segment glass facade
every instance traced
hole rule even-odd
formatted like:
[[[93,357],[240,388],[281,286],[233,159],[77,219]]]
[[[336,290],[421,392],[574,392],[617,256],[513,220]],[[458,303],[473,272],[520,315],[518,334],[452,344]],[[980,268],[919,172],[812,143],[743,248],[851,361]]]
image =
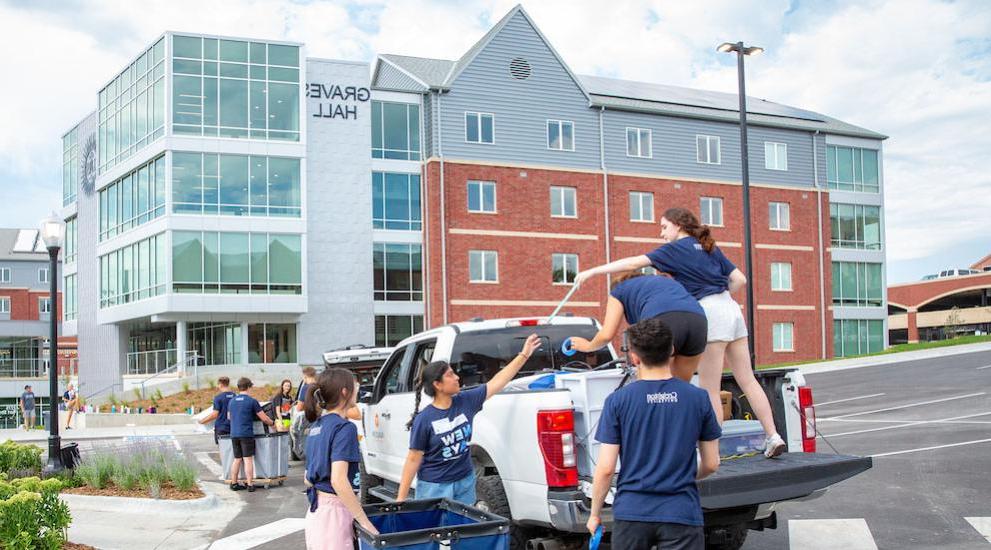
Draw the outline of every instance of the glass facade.
[[[163,38],[144,52],[98,94],[99,108],[99,166],[102,173],[129,157],[137,150],[164,135],[165,103],[165,43]]]
[[[240,323],[189,323],[187,330],[188,349],[196,352],[197,356],[196,360],[198,365],[232,365],[241,363],[242,328]]]
[[[172,133],[179,135],[194,135],[296,141],[300,140],[300,58],[297,46],[176,35],[172,37],[172,93]]]
[[[76,320],[78,309],[77,302],[77,285],[76,274],[64,276],[63,305],[63,320],[67,321]]]
[[[415,104],[397,103],[372,100],[372,158],[421,161],[420,146],[419,106]]]
[[[122,177],[106,187],[99,192],[99,237],[101,241],[115,236],[140,225],[162,216],[165,212],[166,181],[165,170],[165,156],[161,155]]]
[[[103,308],[132,302],[160,295],[166,293],[167,275],[167,254],[165,234],[159,234],[126,246],[100,257],[100,307]]]
[[[301,190],[300,159],[294,158],[173,152],[172,157],[172,190],[173,212],[178,213],[217,215],[291,217],[301,217]]]
[[[879,177],[878,150],[835,146],[827,146],[827,183],[829,188],[838,190],[875,193],[879,193]]]
[[[63,168],[62,172],[63,186],[63,206],[67,206],[76,200],[79,179],[78,160],[78,129],[76,127],[63,137]]]
[[[302,295],[302,240],[300,235],[288,234],[206,232],[174,231],[172,235],[172,279],[174,292],[182,293],[291,294]]]
[[[412,335],[423,331],[423,316],[419,315],[375,315],[375,345],[378,347],[385,347],[394,346],[404,339]]]
[[[295,363],[297,359],[297,333],[295,324],[249,324],[248,329],[248,363],[254,364],[267,363]]]
[[[878,263],[850,262],[834,262],[832,264],[832,300],[834,306],[878,307],[882,305],[883,286],[882,281],[882,264]]]
[[[875,250],[881,250],[880,219],[880,207],[876,206],[830,203],[831,243],[833,247]]]
[[[76,262],[78,241],[77,217],[73,216],[66,221],[65,226],[65,244],[63,252],[63,262],[67,265],[72,264]]]
[[[374,299],[378,301],[423,301],[422,245],[416,244],[374,243],[373,248]]]
[[[844,319],[842,320],[834,320],[834,357],[843,357],[860,355],[882,351],[884,347],[883,320]]]
[[[372,172],[373,194],[373,229],[412,230],[419,231],[422,227],[420,196],[420,176],[416,174],[381,172]]]

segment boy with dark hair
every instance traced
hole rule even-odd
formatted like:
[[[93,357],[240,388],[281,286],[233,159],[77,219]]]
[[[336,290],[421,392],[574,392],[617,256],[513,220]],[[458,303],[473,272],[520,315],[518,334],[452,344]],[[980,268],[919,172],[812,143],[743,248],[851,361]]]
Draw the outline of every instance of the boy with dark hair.
[[[230,435],[230,421],[227,414],[229,405],[231,400],[235,395],[229,388],[230,382],[229,378],[225,376],[220,376],[217,381],[218,385],[218,391],[213,400],[213,411],[199,422],[205,424],[215,420],[214,427],[215,443],[219,443],[219,435]]]
[[[254,465],[253,460],[255,449],[253,422],[255,417],[270,427],[274,425],[274,421],[269,418],[262,410],[259,402],[249,395],[247,391],[253,384],[250,379],[243,377],[237,381],[238,394],[230,400],[228,411],[231,438],[234,460],[231,467],[230,477],[231,481],[231,490],[241,490],[246,488],[250,493],[255,491],[253,483],[254,473]],[[243,459],[247,486],[238,483],[238,477]]]
[[[638,369],[638,380],[618,390],[607,397],[595,437],[601,445],[593,482],[591,511],[587,526],[592,534],[599,527],[601,512],[619,459],[622,463],[613,506],[614,519],[612,545],[623,550],[648,550],[656,546],[660,550],[704,549],[703,518],[696,481],[715,472],[719,464],[718,440],[721,431],[706,391],[671,376],[672,332],[658,317],[637,322],[627,330],[631,361]],[[696,446],[702,460],[697,464]]]

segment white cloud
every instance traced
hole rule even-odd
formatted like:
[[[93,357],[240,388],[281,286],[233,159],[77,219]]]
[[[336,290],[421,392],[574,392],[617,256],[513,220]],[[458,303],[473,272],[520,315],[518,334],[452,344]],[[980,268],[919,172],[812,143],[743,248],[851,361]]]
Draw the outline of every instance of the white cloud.
[[[885,147],[887,254],[893,265],[956,247],[961,235],[991,235],[991,179],[983,165],[991,146],[991,135],[985,129],[991,121],[991,3],[929,0],[882,0],[820,4],[779,0],[680,2],[661,0],[566,1],[544,0],[524,6],[566,61],[578,72],[735,92],[736,76],[732,57],[713,51],[718,42],[741,39],[767,48],[767,55],[748,60],[748,91],[753,95],[813,110],[890,135]],[[0,5],[0,52],[0,71],[8,80],[0,110],[0,176],[8,179],[1,188],[0,220],[35,220],[52,208],[46,205],[33,214],[11,190],[13,184],[43,188],[59,186],[60,134],[94,107],[96,89],[165,29],[304,41],[311,56],[371,61],[375,53],[396,53],[454,59],[461,55],[515,4],[515,0],[469,0],[462,2],[416,0],[328,2],[220,1],[124,2],[107,0],[84,4]],[[957,263],[964,265],[984,250],[962,249]]]

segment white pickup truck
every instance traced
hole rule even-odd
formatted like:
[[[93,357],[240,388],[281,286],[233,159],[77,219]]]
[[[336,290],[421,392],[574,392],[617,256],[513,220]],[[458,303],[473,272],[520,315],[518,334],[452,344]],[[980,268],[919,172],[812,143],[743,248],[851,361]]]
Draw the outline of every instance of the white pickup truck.
[[[523,380],[491,398],[475,418],[471,453],[478,474],[476,506],[512,519],[511,546],[512,550],[564,548],[583,539],[589,510],[590,482],[597,451],[594,436],[595,421],[607,395],[630,379],[630,372],[610,347],[591,354],[563,355],[560,344],[569,336],[592,337],[599,327],[591,318],[557,317],[548,324],[546,319],[505,319],[472,321],[448,325],[417,334],[401,342],[383,366],[373,385],[363,387],[361,400],[363,430],[361,496],[364,503],[395,499],[410,436],[405,426],[414,407],[414,381],[421,367],[434,360],[448,360],[466,388],[485,382],[516,355],[527,335],[536,332],[545,343],[530,359],[518,377],[531,377],[542,372],[564,371],[569,384],[535,389]],[[706,524],[707,549],[733,549],[741,547],[749,529],[776,528],[775,506],[782,501],[817,497],[829,486],[871,468],[871,458],[815,454],[815,421],[811,390],[796,369],[780,369],[756,373],[773,407],[775,419],[790,451],[771,461],[758,454],[723,461],[718,473],[699,483]],[[737,396],[735,414],[742,415],[750,411],[729,377],[723,387]],[[608,508],[603,519],[608,526],[611,519]]]

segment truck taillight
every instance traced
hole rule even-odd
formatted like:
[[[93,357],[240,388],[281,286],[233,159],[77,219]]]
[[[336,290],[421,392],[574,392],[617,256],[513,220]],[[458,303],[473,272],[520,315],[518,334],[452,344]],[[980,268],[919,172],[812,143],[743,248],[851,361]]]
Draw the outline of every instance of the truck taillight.
[[[544,463],[548,486],[553,487],[572,487],[578,485],[578,474],[576,464],[576,445],[574,431],[574,410],[539,411],[537,415],[537,430],[538,440]]]
[[[816,452],[816,419],[812,391],[811,387],[803,386],[798,388],[800,416],[802,425],[802,435],[803,451],[810,453]]]

